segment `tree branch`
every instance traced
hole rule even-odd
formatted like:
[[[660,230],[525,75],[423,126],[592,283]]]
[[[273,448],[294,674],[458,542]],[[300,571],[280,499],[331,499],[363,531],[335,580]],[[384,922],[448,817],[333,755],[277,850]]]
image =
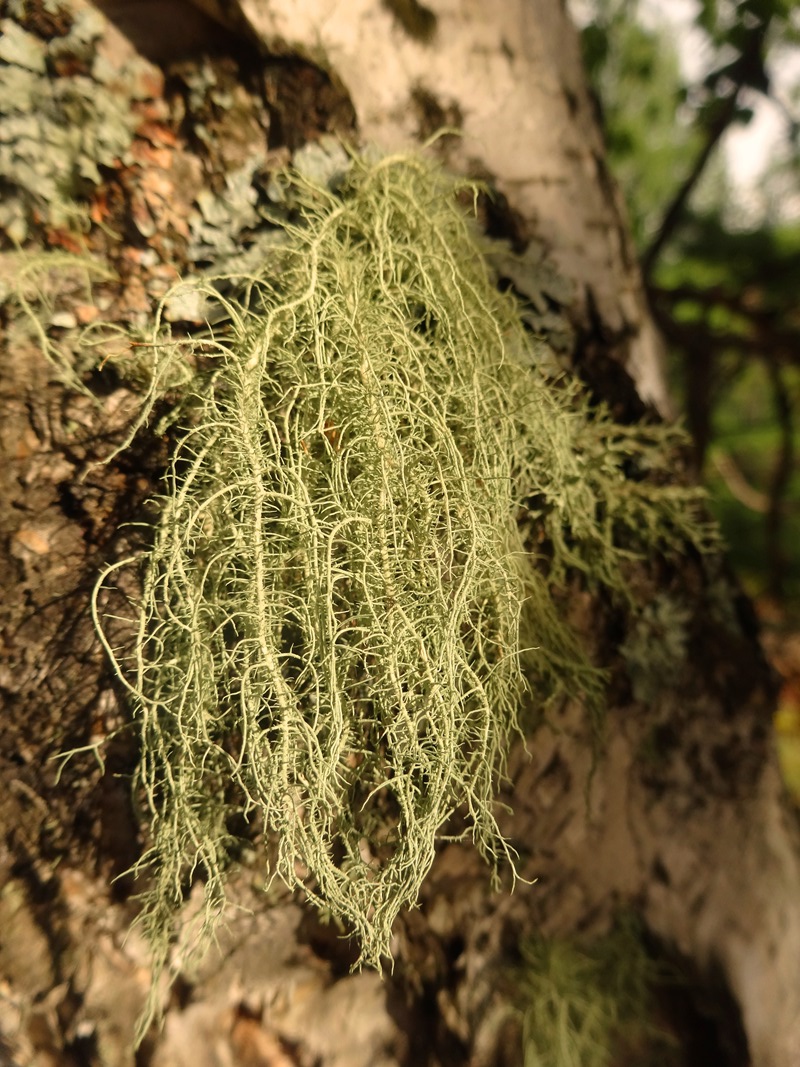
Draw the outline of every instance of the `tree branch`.
[[[682,348],[713,347],[718,350],[726,349],[738,352],[746,356],[764,356],[770,361],[787,365],[800,363],[800,331],[763,328],[763,324],[758,324],[761,329],[754,335],[712,329],[704,322],[693,323],[677,322],[666,308],[656,306],[654,302],[652,311],[660,329],[668,340]],[[741,315],[748,314],[741,309],[737,308]],[[752,322],[752,314],[748,315]]]
[[[719,140],[734,118],[739,95],[742,87],[740,83],[726,99],[716,118],[707,129],[706,140],[689,174],[680,187],[665,213],[658,231],[652,243],[643,256],[642,267],[645,278],[650,279],[656,263],[663,249],[674,233],[684,213],[686,205],[704,170]]]
[[[753,72],[760,63],[761,50],[768,24],[764,23],[751,33],[743,50],[737,60],[724,70],[725,79],[733,82],[733,87],[727,95],[719,99],[720,107],[706,128],[705,142],[688,175],[680,187],[664,215],[657,234],[642,258],[642,269],[646,280],[651,276],[659,256],[681,222],[688,201],[721,137],[735,117],[740,94],[745,84],[753,84]]]

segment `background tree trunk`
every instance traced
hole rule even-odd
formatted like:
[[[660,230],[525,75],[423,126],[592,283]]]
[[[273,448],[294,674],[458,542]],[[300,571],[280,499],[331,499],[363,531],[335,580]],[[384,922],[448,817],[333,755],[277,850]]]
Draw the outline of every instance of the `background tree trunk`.
[[[56,754],[100,740],[126,720],[124,702],[112,683],[88,614],[89,593],[101,561],[123,554],[137,535],[119,527],[136,517],[163,461],[159,445],[124,455],[108,468],[89,465],[123,435],[135,402],[127,388],[102,386],[101,405],[57,380],[38,347],[13,332],[9,316],[0,375],[2,632],[0,759],[0,1025],[19,1064],[188,1065],[513,1065],[521,1059],[513,974],[525,936],[603,932],[622,906],[639,911],[658,949],[692,966],[691,1026],[707,1018],[708,1045],[686,1031],[686,1063],[795,1067],[800,1061],[800,854],[796,816],[784,799],[770,743],[770,691],[750,612],[726,574],[689,557],[677,566],[654,560],[636,579],[642,599],[680,605],[682,653],[641,676],[617,651],[625,639],[660,645],[659,618],[633,635],[615,607],[574,588],[563,606],[611,674],[605,746],[594,767],[591,726],[582,707],[570,704],[511,753],[503,829],[520,853],[522,877],[513,892],[491,892],[487,869],[468,844],[443,844],[418,908],[397,922],[393,974],[349,973],[353,947],[286,890],[261,891],[263,867],[247,854],[230,886],[232,908],[218,947],[168,995],[165,1026],[134,1055],[132,1031],[149,983],[147,952],[130,923],[137,910],[127,870],[142,848],[127,781],[136,756],[125,731],[108,743],[104,775],[88,751],[57,772]],[[434,146],[449,168],[487,180],[500,195],[485,210],[488,229],[520,246],[533,243],[554,280],[542,299],[569,315],[575,368],[623,420],[667,405],[655,334],[582,74],[577,37],[559,0],[397,0],[208,2],[196,7],[111,1],[99,49],[121,67],[131,59],[131,42],[166,66],[179,59],[167,88],[157,66],[138,67],[140,119],[129,154],[91,193],[90,251],[104,250],[119,272],[103,313],[144,323],[169,278],[185,269],[203,190],[260,150],[265,166],[327,130],[358,133],[388,150],[420,143],[443,124],[461,131]],[[211,142],[204,155],[185,135],[174,104],[175,85],[213,44],[217,81],[235,102],[235,114],[208,118]],[[67,247],[68,228],[38,232],[42,242]],[[49,36],[42,12],[25,22],[26,32]]]

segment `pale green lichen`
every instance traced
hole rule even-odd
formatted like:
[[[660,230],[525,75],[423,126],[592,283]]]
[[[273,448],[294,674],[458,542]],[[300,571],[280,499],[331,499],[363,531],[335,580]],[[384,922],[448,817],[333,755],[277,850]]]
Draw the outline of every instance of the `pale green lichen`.
[[[6,340],[9,347],[18,351],[30,346],[37,348],[53,367],[61,382],[78,391],[87,392],[81,377],[97,363],[94,356],[82,343],[82,332],[74,312],[75,305],[93,305],[95,283],[115,281],[116,275],[107,265],[90,256],[60,251],[28,252],[0,252],[0,307],[7,309]]]
[[[658,595],[631,616],[629,633],[620,648],[630,678],[633,695],[636,700],[646,704],[652,704],[669,683],[673,685],[685,666],[689,636],[688,628],[691,618],[688,608],[669,594],[663,593]]]
[[[521,317],[538,335],[546,340],[548,346],[556,356],[573,353],[575,340],[574,331],[563,310],[572,306],[575,298],[574,286],[556,270],[546,257],[543,246],[532,240],[524,253],[514,253],[509,243],[497,241],[486,252],[494,271],[503,279],[511,282],[516,293],[522,298]]]
[[[150,388],[136,432],[171,386],[178,406],[172,416],[181,426],[150,551],[109,568],[100,585],[122,566],[142,566],[144,585],[131,649],[107,649],[132,701],[142,740],[138,782],[151,824],[151,846],[137,867],[149,876],[143,921],[160,968],[166,962],[174,915],[194,871],[206,879],[206,935],[223,907],[230,817],[238,812],[260,821],[275,850],[274,871],[354,931],[365,962],[377,964],[389,953],[392,925],[401,908],[413,905],[453,813],[464,810],[476,845],[493,866],[512,853],[495,823],[493,804],[527,679],[537,700],[596,687],[598,681],[548,591],[572,571],[624,591],[624,565],[644,553],[708,538],[696,489],[663,484],[678,437],[666,428],[621,428],[588,401],[578,383],[548,374],[541,342],[525,328],[518,301],[497,291],[476,229],[455,201],[459,184],[417,157],[393,157],[370,163],[356,156],[334,191],[291,173],[280,179],[294,220],[284,224],[285,242],[252,277],[188,284],[228,317],[203,339],[181,341],[159,320],[152,335]]]
[[[619,1062],[665,1066],[676,1061],[674,1039],[654,1022],[654,991],[668,976],[666,969],[647,956],[636,921],[626,916],[609,934],[591,941],[571,939],[534,939],[522,945],[523,963],[518,979],[523,1025],[523,1067],[610,1067]]]
[[[86,215],[76,202],[101,182],[100,167],[112,167],[125,157],[139,119],[130,105],[143,62],[133,58],[118,68],[111,68],[95,50],[105,26],[103,15],[88,6],[71,14],[68,32],[47,41],[21,27],[13,17],[0,20],[0,184],[0,226],[12,240],[20,244],[27,238],[33,217],[50,226],[74,225]],[[86,72],[59,76],[54,67],[64,58]],[[5,6],[11,15],[24,16],[23,4],[12,2]]]
[[[224,61],[205,57],[176,68],[175,77],[180,79],[182,93],[172,103],[174,117],[191,130],[191,139],[203,146],[199,152],[212,179],[194,198],[195,210],[189,218],[187,256],[195,263],[213,263],[216,269],[229,271],[242,269],[235,262],[243,252],[258,245],[264,225],[263,204],[265,199],[260,180],[266,170],[268,155],[266,132],[270,124],[265,102],[248,92],[236,75]]]

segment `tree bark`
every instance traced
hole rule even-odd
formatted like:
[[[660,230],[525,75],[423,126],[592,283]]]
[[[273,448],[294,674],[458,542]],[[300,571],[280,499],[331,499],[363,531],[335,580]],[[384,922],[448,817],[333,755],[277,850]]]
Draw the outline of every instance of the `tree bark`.
[[[131,922],[137,911],[129,869],[143,846],[128,786],[136,755],[122,694],[113,683],[89,616],[90,588],[103,561],[123,556],[139,535],[124,522],[137,518],[164,462],[162,442],[139,449],[102,468],[91,464],[123,436],[136,401],[124,383],[102,388],[100,403],[57,379],[38,347],[14,331],[10,315],[0,376],[2,627],[0,758],[0,1029],[19,1065],[311,1065],[330,1067],[521,1063],[519,1017],[512,977],[524,937],[603,933],[621,907],[636,909],[661,952],[692,967],[696,1017],[709,1016],[719,1064],[796,1067],[800,1060],[800,853],[796,814],[784,796],[770,740],[771,688],[750,611],[722,566],[652,560],[636,578],[642,600],[671,599],[683,611],[683,654],[642,680],[618,652],[625,638],[659,644],[659,627],[632,636],[619,609],[576,588],[564,596],[565,609],[610,675],[605,741],[598,756],[585,709],[571,702],[510,752],[503,830],[520,854],[521,882],[494,893],[484,863],[466,843],[442,844],[418,908],[397,922],[394,972],[349,974],[353,947],[286,890],[263,893],[260,859],[245,852],[230,885],[231,910],[217,947],[165,995],[165,1024],[134,1053],[133,1030],[149,984],[148,953]],[[87,241],[113,260],[121,280],[107,289],[107,311],[121,321],[147,321],[165,279],[188,267],[191,231],[212,182],[210,155],[224,172],[261,151],[266,164],[313,135],[355,124],[362,139],[388,149],[419,145],[441,124],[460,128],[433,146],[449,168],[488,180],[498,194],[486,222],[518,245],[533,243],[575,291],[568,299],[557,286],[546,300],[565,305],[574,331],[574,367],[622,419],[668,405],[657,338],[583,77],[577,37],[559,0],[433,0],[429,2],[247,0],[204,4],[201,19],[182,6],[115,2],[99,5],[141,50],[167,65],[176,57],[163,17],[180,30],[181,71],[214,44],[239,116],[236,137],[219,121],[205,157],[184,139],[157,66],[147,67],[133,156],[109,170],[90,196],[95,224]],[[128,63],[133,46],[109,23],[99,46],[118,64]],[[57,754],[86,745],[59,773]],[[91,749],[106,736],[104,774]],[[64,247],[65,233],[39,232],[39,238]],[[271,129],[266,144],[260,93],[265,100]]]

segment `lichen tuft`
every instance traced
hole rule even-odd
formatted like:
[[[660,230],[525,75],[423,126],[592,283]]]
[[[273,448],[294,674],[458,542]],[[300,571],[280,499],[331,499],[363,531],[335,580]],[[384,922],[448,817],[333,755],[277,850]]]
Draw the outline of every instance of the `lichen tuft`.
[[[389,955],[392,924],[402,908],[414,905],[440,839],[457,808],[466,811],[475,844],[492,865],[512,855],[495,822],[493,803],[527,680],[548,693],[591,689],[598,680],[554,604],[548,586],[576,567],[596,581],[623,590],[623,564],[654,544],[663,548],[705,538],[695,489],[661,485],[674,432],[620,428],[589,403],[576,383],[553,376],[513,297],[498,292],[474,224],[456,200],[467,188],[416,156],[371,161],[355,156],[332,190],[292,172],[282,176],[290,220],[268,262],[252,277],[189,284],[217,308],[214,332],[189,342],[174,338],[161,320],[154,329],[150,388],[135,433],[177,381],[179,434],[151,547],[143,558],[115,564],[101,579],[102,586],[120,566],[142,566],[144,581],[133,648],[108,651],[132,699],[142,741],[138,778],[151,824],[152,842],[138,869],[150,872],[143,919],[160,967],[166,962],[173,921],[192,872],[206,879],[207,933],[224,905],[224,868],[234,813],[259,820],[276,850],[274,871],[348,926],[359,940],[362,962],[378,965]],[[522,650],[522,619],[532,647]]]

